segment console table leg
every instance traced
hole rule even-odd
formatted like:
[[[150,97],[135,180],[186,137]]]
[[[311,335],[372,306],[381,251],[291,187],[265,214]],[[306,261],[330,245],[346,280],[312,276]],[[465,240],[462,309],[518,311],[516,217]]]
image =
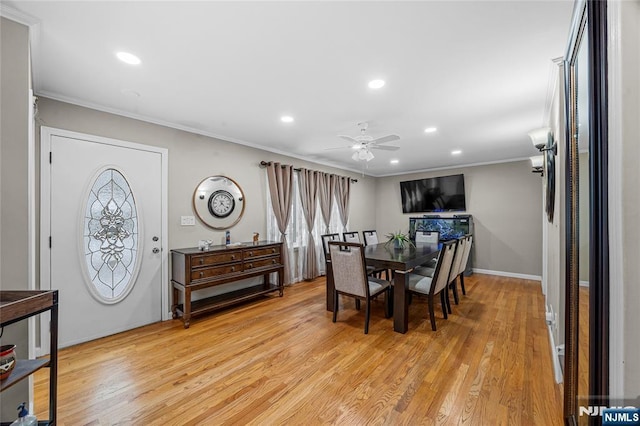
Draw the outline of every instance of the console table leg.
[[[183,307],[184,305],[183,315],[184,329],[189,328],[190,323],[191,311],[191,289],[188,287],[186,287],[184,293],[184,300]]]
[[[172,289],[172,301],[173,301],[171,309],[172,313],[172,317],[173,319],[177,319],[178,317],[177,313],[177,309],[179,302],[179,293],[178,289],[174,285]]]

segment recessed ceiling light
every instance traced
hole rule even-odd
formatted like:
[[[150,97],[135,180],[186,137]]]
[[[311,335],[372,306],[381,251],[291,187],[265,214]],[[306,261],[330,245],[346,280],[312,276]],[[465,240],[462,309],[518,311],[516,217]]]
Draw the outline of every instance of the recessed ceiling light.
[[[122,61],[128,64],[133,65],[138,65],[142,62],[141,61],[138,57],[130,53],[126,52],[117,52],[116,56]]]
[[[390,159],[390,164],[398,164],[399,162],[400,161],[396,159],[392,159],[391,161]]]
[[[381,88],[385,85],[385,81],[380,79],[375,79],[377,80],[373,80],[368,83],[368,87],[372,89],[377,89]]]
[[[462,153],[462,151],[460,150],[455,150],[450,153],[453,155],[458,155]]]
[[[291,123],[295,120],[294,119],[292,116],[282,116],[281,119],[282,122],[287,123]]]
[[[424,130],[425,133],[432,133],[438,130],[437,129],[436,127],[429,127]]]

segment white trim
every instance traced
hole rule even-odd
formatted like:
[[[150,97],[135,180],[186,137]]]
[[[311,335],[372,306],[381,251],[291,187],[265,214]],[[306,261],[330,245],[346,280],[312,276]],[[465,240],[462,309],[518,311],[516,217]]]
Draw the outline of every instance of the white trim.
[[[515,278],[531,280],[537,281],[541,281],[541,276],[537,275],[533,275],[517,273],[490,270],[475,268],[473,268],[473,272],[476,273],[491,275],[501,276]]]
[[[18,10],[4,3],[0,3],[0,16],[21,24],[28,26],[39,24],[39,20],[31,15],[24,12]]]
[[[624,396],[624,339],[625,323],[624,318],[625,310],[624,289],[623,216],[623,181],[622,176],[623,162],[622,130],[623,126],[622,83],[621,78],[622,66],[620,25],[622,19],[620,1],[609,1],[607,5],[608,96],[608,192],[609,262],[610,302],[609,313],[610,317],[609,332],[610,339],[609,350],[609,394],[613,397]]]
[[[589,285],[589,281],[581,280],[579,282],[579,286],[582,287],[587,287],[588,289]]]
[[[552,330],[552,325],[548,325],[548,330],[550,346],[552,359],[553,363],[554,375],[555,380],[557,384],[563,383],[563,374],[560,362],[558,348],[555,343],[554,334]]]
[[[27,188],[28,210],[28,229],[27,234],[28,246],[27,267],[28,269],[27,276],[28,290],[36,290],[36,238],[37,234],[36,219],[36,183],[35,157],[36,153],[35,144],[35,114],[33,90],[29,88],[28,95],[28,135]],[[36,317],[31,316],[28,320],[28,355],[30,359],[35,358],[37,353],[36,330]],[[33,403],[34,399],[33,376],[30,374],[28,383],[29,395],[29,404],[30,410],[34,410]]]
[[[161,193],[162,197],[161,226],[162,237],[161,258],[161,280],[162,284],[161,297],[162,321],[167,320],[171,318],[168,281],[168,188],[168,149],[131,142],[42,126],[40,135],[41,165],[41,200],[40,209],[41,213],[40,224],[40,288],[50,288],[51,272],[49,242],[49,237],[51,233],[50,215],[51,207],[50,196],[51,192],[50,177],[48,173],[42,172],[48,167],[52,136],[57,136],[85,140],[89,140],[99,143],[161,154]],[[41,351],[40,355],[48,353],[49,347],[48,337],[41,333]],[[41,329],[47,330],[48,315],[41,315]]]

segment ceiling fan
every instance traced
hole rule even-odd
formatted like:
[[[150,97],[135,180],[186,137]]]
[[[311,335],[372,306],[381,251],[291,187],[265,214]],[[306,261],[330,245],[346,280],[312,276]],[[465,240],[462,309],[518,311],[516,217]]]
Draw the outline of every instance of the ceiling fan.
[[[395,151],[400,148],[396,146],[392,146],[380,145],[382,144],[398,140],[401,138],[396,135],[389,135],[373,139],[375,138],[366,134],[368,126],[368,122],[362,122],[357,124],[360,128],[360,135],[354,137],[343,135],[339,135],[338,137],[351,143],[351,148],[356,150],[352,156],[352,159],[356,161],[370,161],[375,157],[371,151],[373,149],[391,151]]]

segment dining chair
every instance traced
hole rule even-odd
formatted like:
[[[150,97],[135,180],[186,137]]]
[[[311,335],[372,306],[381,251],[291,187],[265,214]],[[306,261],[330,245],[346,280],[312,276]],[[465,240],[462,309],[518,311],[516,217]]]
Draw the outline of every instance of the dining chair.
[[[360,240],[358,232],[354,231],[352,232],[343,232],[343,239],[345,242],[360,243]]]
[[[364,244],[365,246],[378,244],[379,242],[376,230],[369,230],[362,232],[364,240]],[[370,273],[382,279],[382,273],[384,273],[385,279],[389,280],[389,277],[394,275],[392,270],[390,274],[389,269],[380,269],[382,268],[377,269],[369,267]]]
[[[384,280],[368,275],[365,260],[363,244],[357,243],[329,241],[328,245],[333,269],[334,287],[333,322],[336,323],[339,303],[338,295],[343,295],[355,298],[356,302],[361,300],[366,303],[364,333],[368,334],[371,307],[372,299],[380,294],[384,294],[385,319],[390,317],[390,293],[391,284],[388,280]]]
[[[368,230],[362,232],[364,240],[364,244],[365,246],[370,245],[374,245],[379,243],[377,232],[374,230]]]
[[[440,234],[438,231],[417,231],[415,237],[415,242],[416,246],[427,243],[438,243]],[[433,276],[435,269],[437,259],[434,259],[422,265],[416,267],[413,272],[421,275],[428,276]]]
[[[420,243],[438,243],[439,241],[440,233],[437,231],[417,231],[415,237],[415,239],[416,245]]]
[[[456,249],[453,260],[451,269],[449,275],[449,282],[448,287],[452,290],[454,297],[454,302],[457,306],[459,304],[459,300],[457,288],[456,283],[458,275],[458,271],[460,267],[464,253],[466,249],[467,243],[465,236],[463,236],[457,239]]]
[[[425,295],[428,297],[428,305],[432,330],[436,332],[436,327],[434,307],[434,299],[439,293],[440,297],[444,319],[448,318],[447,310],[449,309],[449,299],[448,292],[449,274],[452,264],[455,252],[456,240],[451,240],[444,242],[438,258],[433,276],[429,277],[412,273],[409,274],[409,285],[407,290],[410,294]]]
[[[340,239],[339,234],[337,233],[329,233],[331,234],[327,234],[321,235],[321,237],[322,245],[325,258],[325,261],[330,259],[329,257],[328,242],[331,241],[339,241]]]
[[[463,237],[466,241],[466,246],[456,272],[456,277],[460,278],[461,289],[463,295],[466,295],[466,290],[464,284],[464,275],[470,254],[470,251],[472,246],[473,236],[470,234],[468,234]]]

